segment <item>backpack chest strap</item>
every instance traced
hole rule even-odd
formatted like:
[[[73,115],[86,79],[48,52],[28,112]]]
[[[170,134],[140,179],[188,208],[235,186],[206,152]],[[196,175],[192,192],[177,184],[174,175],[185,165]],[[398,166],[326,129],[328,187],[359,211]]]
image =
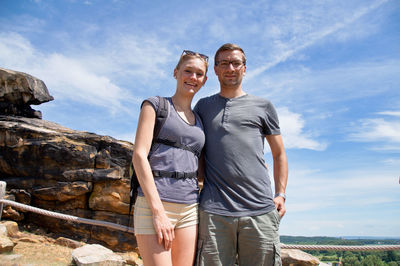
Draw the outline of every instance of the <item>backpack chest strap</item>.
[[[153,140],[153,143],[158,143],[174,147],[189,151],[193,153],[198,157],[200,157],[200,151],[197,150],[190,146],[179,143],[175,141],[169,141],[171,140],[157,138]]]
[[[158,170],[153,170],[152,172],[154,177],[166,177],[178,179],[197,178],[197,172],[173,172]]]

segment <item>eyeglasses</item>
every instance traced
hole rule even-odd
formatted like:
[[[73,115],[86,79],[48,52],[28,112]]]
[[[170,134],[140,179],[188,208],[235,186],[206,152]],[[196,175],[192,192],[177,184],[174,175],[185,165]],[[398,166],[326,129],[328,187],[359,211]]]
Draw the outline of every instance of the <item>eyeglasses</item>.
[[[216,62],[216,66],[218,66],[224,69],[230,68],[229,67],[231,64],[233,68],[237,70],[238,69],[239,69],[246,64],[245,63],[239,60],[231,61],[223,60]]]
[[[195,52],[188,50],[183,50],[183,51],[181,56],[186,54],[188,55],[192,55],[201,57],[203,59],[208,63],[208,61],[209,57],[206,55],[196,52]]]

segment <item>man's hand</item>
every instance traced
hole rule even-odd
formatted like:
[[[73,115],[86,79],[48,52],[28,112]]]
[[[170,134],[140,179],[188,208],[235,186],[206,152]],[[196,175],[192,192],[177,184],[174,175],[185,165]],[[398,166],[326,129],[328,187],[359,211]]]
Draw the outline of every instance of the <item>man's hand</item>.
[[[275,194],[276,196],[273,200],[277,210],[281,218],[283,217],[286,211],[284,194],[286,189],[287,182],[288,176],[288,164],[285,152],[281,135],[267,135],[266,138],[270,146],[273,158],[273,165],[275,189]],[[278,195],[282,193],[283,195]]]
[[[281,218],[285,215],[286,211],[285,203],[285,199],[281,196],[278,196],[273,200],[276,208]]]

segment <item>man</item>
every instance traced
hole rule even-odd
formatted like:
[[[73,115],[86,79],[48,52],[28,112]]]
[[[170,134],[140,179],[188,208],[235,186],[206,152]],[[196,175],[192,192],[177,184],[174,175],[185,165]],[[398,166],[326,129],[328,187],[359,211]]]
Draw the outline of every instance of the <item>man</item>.
[[[279,225],[280,219],[285,213],[285,191],[287,182],[288,170],[287,161],[281,136],[277,115],[274,107],[268,100],[247,94],[243,91],[242,80],[246,72],[246,59],[243,49],[236,45],[227,43],[220,47],[215,54],[215,64],[214,69],[220,83],[220,93],[199,100],[195,107],[195,111],[199,114],[202,119],[206,136],[206,142],[204,148],[204,172],[205,178],[200,200],[200,217],[197,264],[206,266],[215,265],[232,266],[238,258],[239,265],[281,265],[279,237]],[[271,148],[273,159],[275,194],[272,193],[270,180],[264,159],[264,144],[265,138]]]

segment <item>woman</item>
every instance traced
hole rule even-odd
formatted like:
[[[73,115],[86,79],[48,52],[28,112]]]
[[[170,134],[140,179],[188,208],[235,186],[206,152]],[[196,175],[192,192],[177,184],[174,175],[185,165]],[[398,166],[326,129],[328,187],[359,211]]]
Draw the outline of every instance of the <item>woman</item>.
[[[132,160],[140,186],[134,210],[134,221],[135,233],[140,253],[145,265],[192,265],[194,261],[197,233],[198,213],[197,209],[199,188],[196,176],[185,178],[176,178],[183,175],[163,175],[158,173],[195,173],[198,168],[198,156],[188,149],[174,147],[163,143],[156,143],[152,145],[152,139],[157,109],[160,103],[160,98],[154,97],[144,101],[141,108],[135,142],[135,147]],[[174,71],[174,76],[177,81],[175,94],[167,99],[169,104],[168,116],[159,133],[159,138],[198,150],[202,149],[205,139],[202,125],[200,119],[191,109],[191,103],[194,96],[205,83],[207,79],[208,57],[204,55],[190,51],[184,50]]]

